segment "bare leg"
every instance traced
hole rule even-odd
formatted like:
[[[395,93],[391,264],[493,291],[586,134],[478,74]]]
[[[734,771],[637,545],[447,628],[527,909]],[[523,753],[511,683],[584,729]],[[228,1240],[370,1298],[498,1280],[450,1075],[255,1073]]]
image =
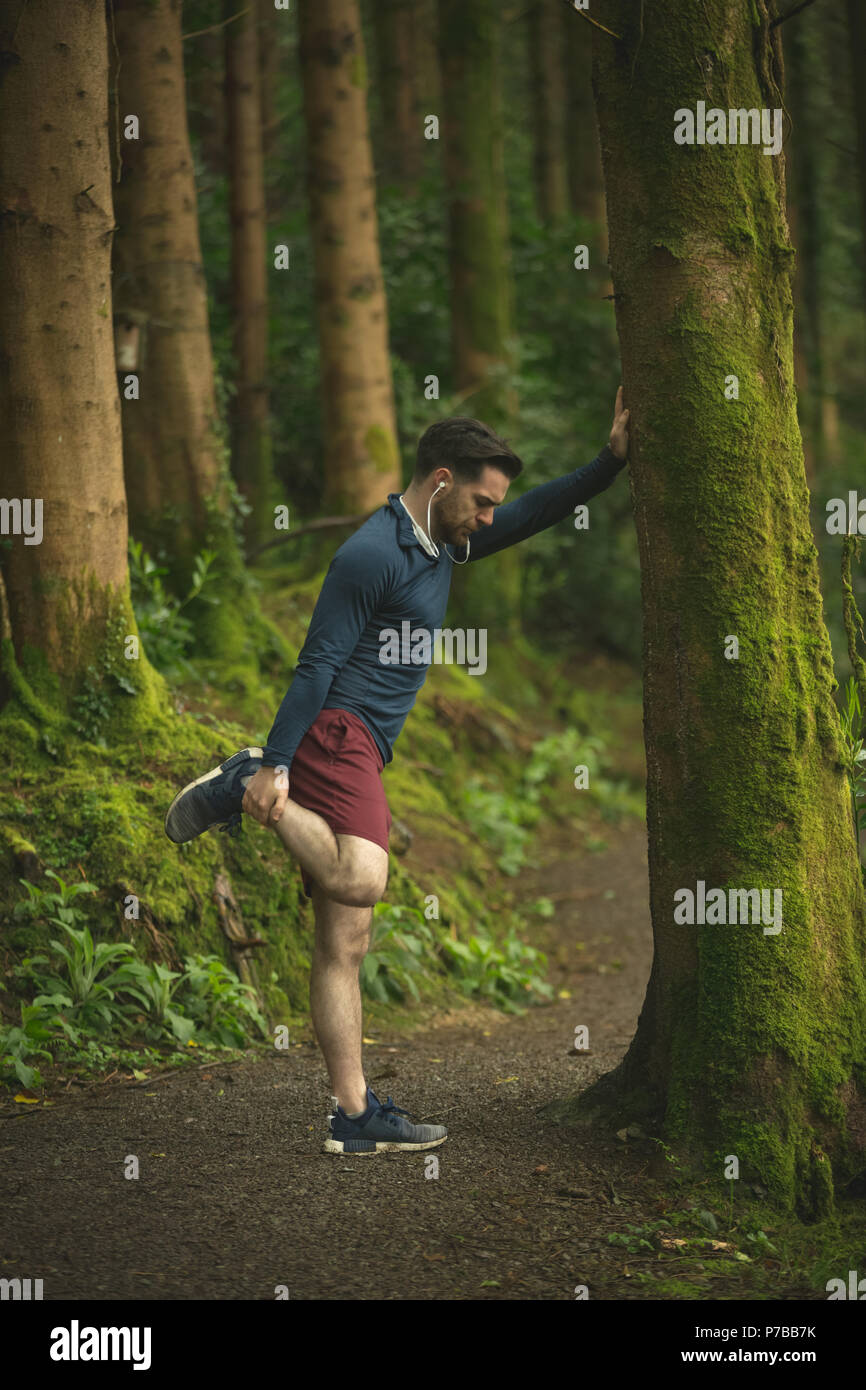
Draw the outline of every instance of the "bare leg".
[[[311,888],[316,924],[314,949],[310,981],[310,1001],[313,1026],[328,1069],[332,1090],[341,1106],[350,1114],[366,1109],[366,1088],[361,1057],[362,1039],[362,1018],[359,969],[369,944],[372,907],[348,907],[327,897],[317,882]]]
[[[388,854],[381,846],[359,836],[334,833],[323,818],[289,799],[279,821],[275,827],[278,837],[306,871],[334,901],[349,907],[371,907],[383,896],[387,882],[388,868]]]

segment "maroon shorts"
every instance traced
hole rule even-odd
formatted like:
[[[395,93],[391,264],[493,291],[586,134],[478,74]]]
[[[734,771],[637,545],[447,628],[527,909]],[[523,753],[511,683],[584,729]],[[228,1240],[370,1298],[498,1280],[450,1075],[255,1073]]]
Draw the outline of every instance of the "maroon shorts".
[[[340,709],[328,708],[321,711],[298,746],[289,769],[289,797],[296,803],[320,815],[336,834],[348,834],[372,841],[388,852],[391,816],[381,778],[383,760],[370,731],[356,714]],[[309,876],[302,870],[303,887],[307,896],[311,896]]]

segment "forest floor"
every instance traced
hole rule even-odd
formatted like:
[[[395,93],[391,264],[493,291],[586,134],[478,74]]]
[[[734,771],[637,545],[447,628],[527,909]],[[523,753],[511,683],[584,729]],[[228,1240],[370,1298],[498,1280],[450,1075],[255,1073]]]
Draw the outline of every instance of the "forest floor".
[[[636,1026],[651,961],[645,829],[629,822],[608,834],[608,849],[576,858],[564,838],[547,844],[545,861],[520,876],[527,903],[542,892],[558,905],[539,943],[548,951],[555,1001],[513,1017],[476,1005],[366,1043],[367,1078],[382,1100],[389,1094],[417,1118],[449,1126],[434,1178],[429,1154],[345,1158],[322,1154],[329,1098],[326,1073],[311,1035],[295,1034],[291,1049],[133,1083],[121,1079],[54,1093],[52,1108],[0,1105],[0,1166],[5,1174],[2,1275],[43,1278],[46,1299],[273,1299],[282,1285],[291,1299],[369,1300],[441,1299],[574,1300],[576,1285],[586,1285],[590,1299],[826,1299],[813,1273],[821,1250],[818,1231],[802,1234],[794,1260],[770,1225],[762,1228],[777,1248],[747,1255],[739,1213],[719,1212],[715,1235],[695,1218],[703,1203],[680,1190],[675,1171],[652,1141],[554,1125],[540,1113],[546,1104],[581,1089],[620,1061]],[[574,1050],[575,1025],[589,1026],[589,1051]],[[123,1177],[129,1154],[140,1161],[138,1180]]]

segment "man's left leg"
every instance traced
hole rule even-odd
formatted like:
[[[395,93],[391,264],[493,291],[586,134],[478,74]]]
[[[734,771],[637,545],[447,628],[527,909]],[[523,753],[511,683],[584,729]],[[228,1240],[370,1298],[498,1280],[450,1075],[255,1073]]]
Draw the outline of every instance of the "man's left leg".
[[[315,912],[315,940],[310,983],[311,1012],[315,1033],[325,1059],[336,1104],[335,1113],[329,1117],[329,1135],[324,1144],[324,1152],[360,1155],[391,1151],[417,1151],[438,1147],[447,1137],[445,1126],[413,1123],[389,1096],[384,1104],[365,1083],[362,1060],[362,1016],[359,969],[369,944],[373,906],[354,907],[330,899],[316,881],[310,882],[310,892]]]
[[[311,894],[315,917],[315,938],[310,981],[310,1002],[313,1027],[328,1070],[332,1091],[347,1114],[357,1114],[367,1107],[367,1095],[362,1063],[362,1012],[359,979],[359,969],[369,944],[373,907],[351,907],[328,898],[318,883],[313,880]]]

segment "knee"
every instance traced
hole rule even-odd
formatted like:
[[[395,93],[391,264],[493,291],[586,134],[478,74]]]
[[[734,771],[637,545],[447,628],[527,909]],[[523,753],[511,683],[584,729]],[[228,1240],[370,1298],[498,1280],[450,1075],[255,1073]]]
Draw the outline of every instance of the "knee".
[[[386,867],[385,873],[366,871],[342,878],[335,886],[334,895],[338,901],[347,906],[362,908],[375,906],[381,899],[386,889],[388,876]]]

